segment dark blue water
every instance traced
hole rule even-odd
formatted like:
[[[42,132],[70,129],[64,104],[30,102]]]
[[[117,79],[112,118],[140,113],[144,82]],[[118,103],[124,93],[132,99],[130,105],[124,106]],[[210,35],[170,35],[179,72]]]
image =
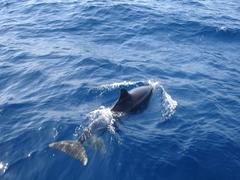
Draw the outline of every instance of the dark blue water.
[[[144,180],[148,179],[171,180],[240,180],[240,174],[240,13],[240,4],[238,0],[214,0],[208,1],[186,0],[169,0],[103,1],[66,1],[48,0],[23,1],[11,0],[0,2],[0,179],[7,180],[44,179],[125,180]],[[108,129],[102,137],[103,143],[102,147],[86,146],[89,162],[85,168],[81,162],[52,149],[48,148],[48,144],[56,141],[77,139],[83,130],[93,121],[104,121],[108,123]],[[120,87],[131,89],[145,84],[151,84],[154,88],[153,95],[145,111],[124,117],[114,126],[114,119],[109,108],[118,96]]]

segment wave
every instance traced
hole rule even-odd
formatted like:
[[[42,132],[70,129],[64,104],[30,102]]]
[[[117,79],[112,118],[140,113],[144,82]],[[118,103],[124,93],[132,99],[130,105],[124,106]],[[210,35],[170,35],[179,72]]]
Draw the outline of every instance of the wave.
[[[227,42],[239,42],[240,40],[240,29],[229,28],[225,26],[213,27],[215,26],[204,26],[201,31],[195,33],[193,36],[200,36],[204,38],[210,38],[210,39],[214,38],[216,40]]]
[[[107,4],[103,2],[97,4],[93,2],[83,3],[78,2],[79,6],[75,9],[66,3],[58,3],[52,4],[48,3],[37,3],[28,4],[24,13],[25,14],[37,11],[40,15],[35,17],[35,21],[40,21],[41,23],[30,24],[26,21],[14,26],[7,23],[7,27],[2,28],[6,31],[17,31],[21,32],[23,31],[26,33],[19,33],[18,36],[23,38],[30,37],[42,36],[55,37],[59,39],[67,34],[73,35],[79,35],[88,37],[92,41],[98,44],[122,44],[126,43],[130,45],[133,44],[138,37],[144,38],[143,36],[148,35],[152,36],[156,35],[160,38],[170,38],[173,40],[188,40],[192,38],[202,38],[211,39],[213,38],[220,41],[227,41],[240,42],[240,37],[239,20],[230,16],[226,18],[223,16],[218,17],[206,16],[202,16],[198,19],[193,19],[178,15],[178,12],[165,12],[165,10],[155,9],[146,5],[152,3],[145,3],[142,6],[140,2],[136,3],[131,3],[127,2],[123,3],[117,3]],[[201,6],[201,3],[194,1],[188,2],[186,4]],[[63,17],[62,16],[62,11],[76,12]],[[42,16],[44,17],[47,14],[52,15],[51,20],[45,20],[48,18],[38,18]],[[49,34],[54,33],[54,35]]]

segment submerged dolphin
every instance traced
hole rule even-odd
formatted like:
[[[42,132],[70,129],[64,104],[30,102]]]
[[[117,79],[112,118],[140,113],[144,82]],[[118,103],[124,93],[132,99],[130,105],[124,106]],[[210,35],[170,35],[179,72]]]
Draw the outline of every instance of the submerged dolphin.
[[[116,113],[120,112],[121,113],[131,113],[136,111],[140,109],[146,105],[151,96],[153,88],[149,85],[145,85],[147,86],[143,86],[135,88],[129,91],[123,88],[120,91],[120,95],[118,99],[114,104],[111,109],[112,112]],[[102,127],[99,122],[95,121],[97,122],[92,123],[91,126],[85,129],[78,140],[72,141],[61,141],[54,143],[49,144],[49,147],[59,150],[75,158],[80,160],[83,164],[85,166],[86,166],[88,162],[88,158],[84,146],[83,148],[83,143],[87,140],[91,138],[95,133],[106,130],[106,127]]]

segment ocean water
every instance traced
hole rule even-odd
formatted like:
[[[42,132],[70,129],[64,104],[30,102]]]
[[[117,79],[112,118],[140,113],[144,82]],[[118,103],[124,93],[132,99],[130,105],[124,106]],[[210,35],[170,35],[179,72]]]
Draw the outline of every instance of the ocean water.
[[[240,180],[240,175],[240,13],[240,0],[161,0],[88,1],[84,0],[32,0],[24,1],[10,0],[0,2],[0,180],[39,180],[64,179],[77,180],[144,180],[148,179],[159,180]],[[62,153],[49,148],[47,144],[61,140],[76,140],[84,129],[94,121],[105,121],[108,126],[107,131],[103,134],[101,143],[86,146],[89,162],[85,168],[80,162]],[[109,109],[118,96],[120,88],[130,89],[150,83],[154,88],[153,93],[148,106],[143,112],[129,115],[122,118],[113,125],[116,120]]]

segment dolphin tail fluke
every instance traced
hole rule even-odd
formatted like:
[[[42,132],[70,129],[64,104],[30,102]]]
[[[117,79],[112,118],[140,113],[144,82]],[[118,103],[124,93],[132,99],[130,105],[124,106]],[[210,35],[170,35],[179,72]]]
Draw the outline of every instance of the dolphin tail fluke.
[[[81,161],[84,166],[86,166],[88,162],[88,158],[85,149],[82,144],[78,141],[60,141],[58,142],[49,144],[49,147],[52,148],[56,149],[65,153],[70,156],[75,158]]]

